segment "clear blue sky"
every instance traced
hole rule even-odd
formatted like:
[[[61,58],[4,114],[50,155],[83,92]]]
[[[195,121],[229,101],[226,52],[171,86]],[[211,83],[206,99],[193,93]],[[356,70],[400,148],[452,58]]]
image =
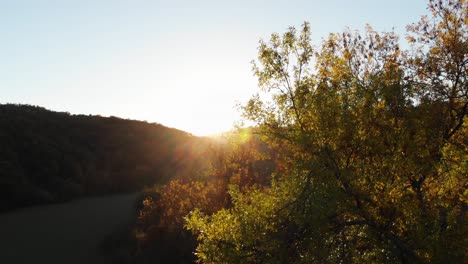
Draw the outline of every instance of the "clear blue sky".
[[[252,75],[250,61],[255,58],[259,39],[267,39],[272,32],[283,32],[290,26],[299,26],[304,21],[310,21],[314,39],[318,42],[330,32],[340,32],[347,26],[353,29],[363,29],[367,22],[378,30],[394,30],[402,35],[407,24],[418,20],[421,15],[427,14],[425,0],[337,0],[315,1],[286,0],[282,1],[235,0],[229,1],[216,0],[208,1],[78,0],[74,1],[62,0],[0,0],[0,103],[22,103],[42,106],[52,110],[69,112],[75,114],[97,114],[157,122],[199,135],[205,135],[230,129],[234,121],[239,119],[239,114],[235,106],[236,102],[245,102],[256,90],[256,80]]]

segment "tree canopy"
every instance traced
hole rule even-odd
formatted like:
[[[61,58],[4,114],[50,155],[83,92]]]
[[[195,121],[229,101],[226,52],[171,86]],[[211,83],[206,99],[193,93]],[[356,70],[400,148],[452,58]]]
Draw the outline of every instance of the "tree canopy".
[[[299,30],[292,27],[282,35],[273,33],[269,41],[261,41],[257,60],[252,64],[261,91],[242,108],[245,118],[256,123],[270,145],[282,146],[280,154],[285,168],[275,172],[270,187],[243,191],[235,187],[230,188],[232,206],[210,215],[195,209],[186,219],[186,227],[198,236],[197,259],[205,263],[414,263],[463,262],[466,256],[465,238],[467,234],[465,220],[467,211],[468,139],[467,115],[468,101],[467,71],[468,53],[468,1],[464,0],[428,1],[432,17],[422,17],[420,21],[407,27],[410,50],[401,50],[398,36],[393,32],[378,32],[368,26],[363,33],[347,30],[340,34],[331,34],[317,48],[312,44],[310,25],[305,22]]]

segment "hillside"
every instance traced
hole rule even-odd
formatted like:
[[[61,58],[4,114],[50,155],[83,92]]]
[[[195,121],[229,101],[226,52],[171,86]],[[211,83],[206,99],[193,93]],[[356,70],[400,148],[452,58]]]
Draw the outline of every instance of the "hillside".
[[[118,118],[87,115],[72,115],[68,113],[51,111],[41,107],[26,105],[0,104],[0,211],[28,205],[62,201],[83,195],[133,191],[147,185],[165,182],[178,174],[184,174],[184,168],[196,161],[190,158],[196,145],[202,144],[203,140],[185,132],[158,124]]]

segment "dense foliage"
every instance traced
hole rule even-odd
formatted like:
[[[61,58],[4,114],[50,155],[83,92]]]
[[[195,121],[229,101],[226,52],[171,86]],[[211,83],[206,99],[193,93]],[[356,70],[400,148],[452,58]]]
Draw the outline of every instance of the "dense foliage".
[[[238,187],[231,187],[232,205],[213,214],[195,209],[187,218],[186,227],[198,236],[196,256],[203,263],[460,263],[466,260],[467,210],[468,140],[467,110],[468,102],[467,64],[468,60],[468,0],[430,1],[427,5],[433,17],[423,17],[418,23],[408,26],[408,41],[412,47],[407,52],[400,48],[397,35],[392,32],[378,33],[369,26],[364,33],[346,31],[341,34],[332,34],[317,48],[311,44],[309,24],[305,23],[299,32],[293,27],[282,35],[273,34],[269,42],[261,42],[254,68],[261,90],[244,108],[245,117],[257,123],[271,145],[284,147],[280,155],[286,169],[276,172],[270,187],[240,191]]]
[[[100,194],[112,192],[140,190],[145,185],[166,182],[173,177],[182,177],[198,167],[202,166],[203,156],[197,155],[198,145],[205,144],[203,140],[181,131],[165,127],[161,125],[112,117],[108,118],[97,116],[73,115],[67,113],[53,112],[36,106],[6,104],[0,106],[0,210],[32,204],[65,200],[84,194]]]
[[[137,243],[133,261],[137,263],[193,263],[195,259],[194,252],[197,244],[196,237],[184,228],[184,216],[195,210],[208,214],[212,214],[224,208],[231,207],[233,202],[227,191],[229,185],[237,186],[240,191],[247,191],[253,188],[265,188],[270,182],[270,176],[275,169],[278,162],[274,160],[276,150],[268,146],[259,136],[254,134],[255,130],[249,129],[241,129],[224,135],[212,141],[206,149],[205,166],[197,169],[192,175],[184,179],[175,179],[164,185],[159,185],[146,189],[142,197],[142,205],[135,229],[135,234]],[[205,175],[201,177],[195,175]]]

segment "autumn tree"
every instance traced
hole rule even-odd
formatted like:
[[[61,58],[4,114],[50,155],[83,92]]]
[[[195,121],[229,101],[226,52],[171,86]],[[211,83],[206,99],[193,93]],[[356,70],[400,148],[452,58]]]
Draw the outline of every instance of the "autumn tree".
[[[283,154],[293,161],[288,173],[277,174],[271,189],[242,194],[234,188],[231,192],[235,206],[209,216],[196,210],[187,217],[187,227],[199,236],[198,259],[206,263],[398,263],[462,262],[465,256],[464,238],[466,234],[465,220],[467,208],[466,193],[468,169],[468,144],[466,119],[468,102],[467,71],[467,32],[468,2],[464,0],[451,1],[429,1],[428,7],[432,14],[431,18],[423,17],[418,23],[408,26],[408,39],[413,47],[408,51],[401,51],[398,36],[392,32],[379,33],[368,26],[363,34],[347,30],[341,34],[332,34],[317,48],[311,44],[309,24],[305,23],[299,32],[292,27],[284,35],[273,34],[269,42],[260,42],[258,59],[254,64],[254,72],[258,79],[262,94],[253,97],[244,108],[244,114],[249,120],[255,121],[272,143],[282,142],[289,147]]]

